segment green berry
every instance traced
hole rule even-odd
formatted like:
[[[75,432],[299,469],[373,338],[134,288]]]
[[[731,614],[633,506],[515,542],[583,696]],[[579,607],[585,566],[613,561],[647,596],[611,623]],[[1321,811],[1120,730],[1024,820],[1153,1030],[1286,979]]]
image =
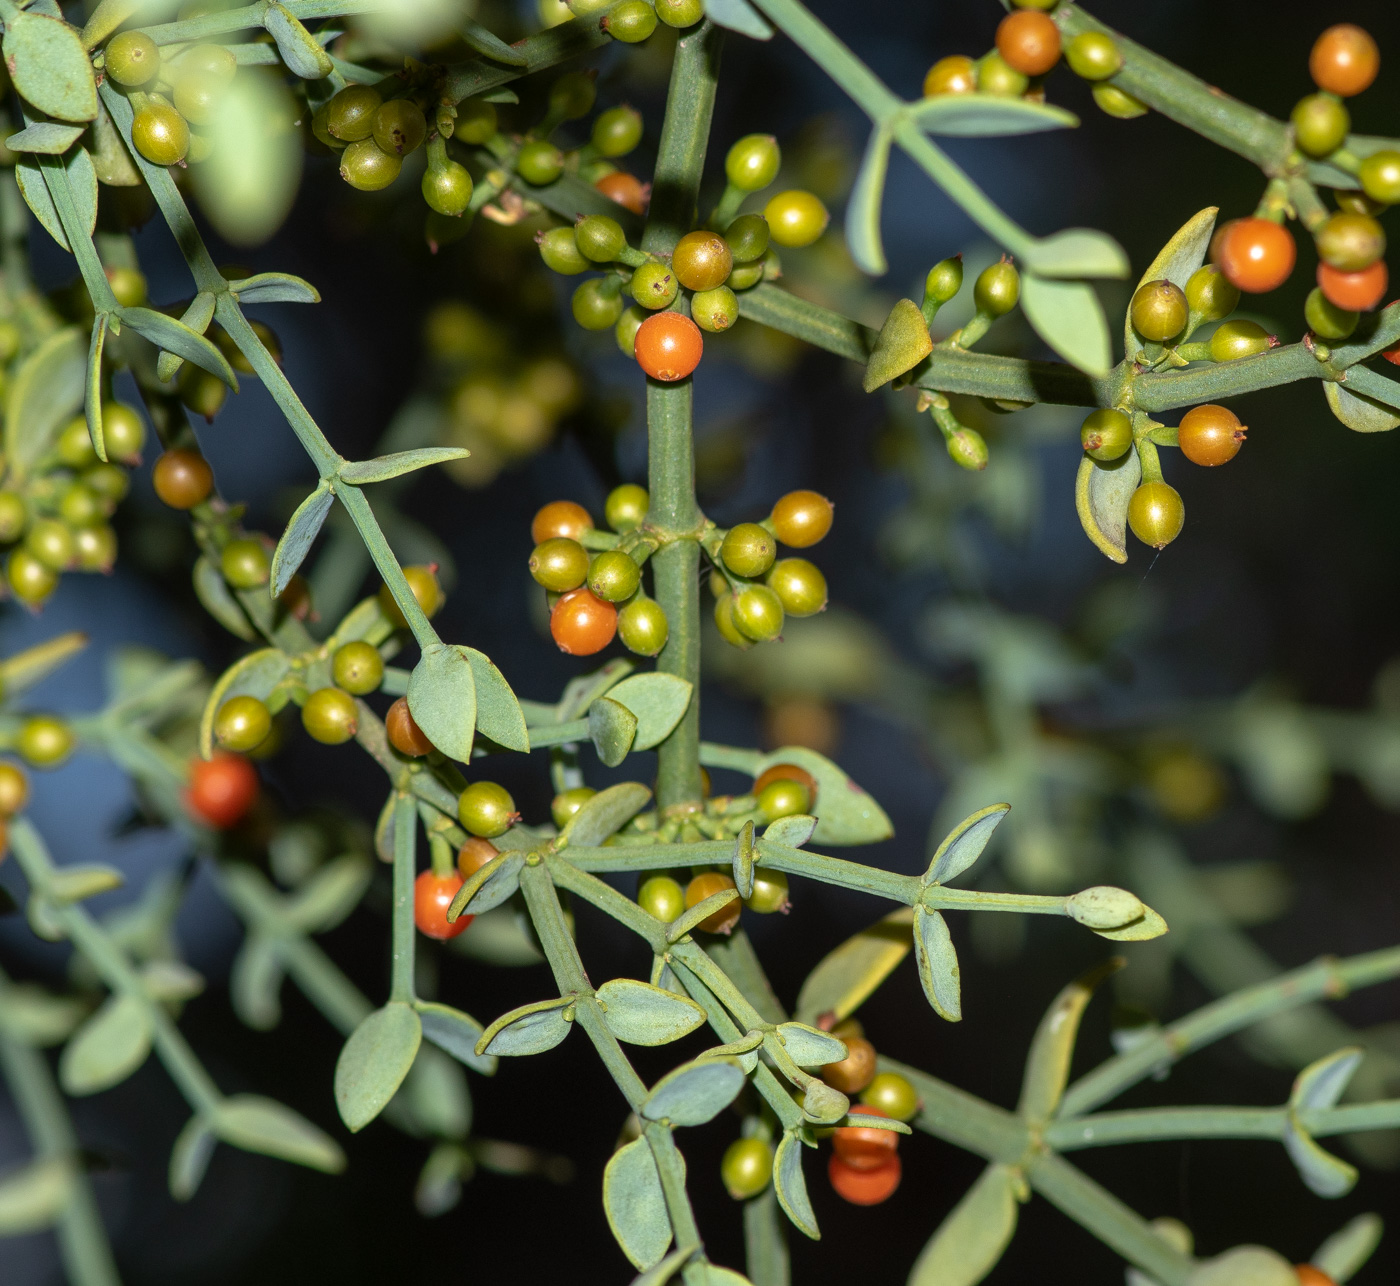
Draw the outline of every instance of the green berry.
[[[635,343],[637,334],[648,313],[638,305],[633,304],[623,311],[614,328],[614,334],[619,350],[630,359],[635,356]]]
[[[755,640],[740,628],[735,617],[735,595],[730,592],[723,592],[717,597],[714,610],[714,621],[722,637],[733,646],[745,650],[753,646]]]
[[[459,796],[458,807],[459,822],[472,834],[489,839],[502,835],[518,818],[513,799],[503,787],[493,782],[479,781],[468,786]]]
[[[558,78],[550,87],[548,102],[550,114],[564,120],[575,120],[586,116],[592,109],[596,100],[596,85],[594,76],[581,72],[569,72]]]
[[[109,572],[116,560],[117,546],[116,534],[106,522],[77,529],[74,534],[75,557],[78,568],[86,572]]]
[[[998,317],[1012,310],[1018,302],[1020,286],[1019,272],[1011,262],[1005,259],[990,265],[980,273],[974,287],[974,301],[979,310],[993,317]]]
[[[72,563],[75,551],[72,532],[66,524],[55,519],[45,518],[34,522],[25,534],[24,546],[28,553],[52,571],[61,571]]]
[[[607,550],[595,555],[588,573],[588,586],[595,596],[609,602],[623,602],[634,594],[640,584],[641,569],[628,553],[618,550]]]
[[[757,807],[766,822],[771,823],[785,817],[807,813],[811,805],[810,793],[803,782],[781,779],[770,782],[757,796]]]
[[[1029,77],[1010,66],[997,52],[993,51],[981,58],[976,65],[977,85],[978,91],[994,96],[1020,98],[1029,87]]]
[[[1386,246],[1386,235],[1379,222],[1372,216],[1359,213],[1340,212],[1330,216],[1314,233],[1315,241],[1319,256],[1328,265],[1342,272],[1357,272],[1369,267],[1384,253]]]
[[[1130,316],[1134,329],[1148,341],[1164,342],[1180,334],[1187,322],[1189,309],[1185,294],[1180,287],[1168,280],[1162,279],[1145,283],[1136,290],[1131,303]]]
[[[556,145],[544,140],[533,140],[522,145],[516,160],[516,170],[524,181],[535,186],[543,186],[554,182],[562,175],[564,166],[564,154]]]
[[[827,582],[823,574],[811,561],[802,558],[788,557],[777,561],[767,575],[766,583],[777,595],[787,615],[800,618],[816,614],[826,609],[828,598]]]
[[[684,891],[680,883],[668,875],[659,874],[644,877],[639,884],[637,901],[641,908],[656,919],[669,924],[679,917],[685,909]]]
[[[138,152],[153,165],[169,167],[184,159],[189,149],[190,135],[188,124],[175,108],[158,100],[150,100],[135,113],[132,125],[132,141]]]
[[[980,471],[986,467],[989,457],[988,449],[982,435],[975,430],[964,426],[949,435],[946,441],[946,448],[951,459],[962,468],[971,471]]]
[[[234,753],[247,753],[262,743],[272,731],[272,718],[268,707],[262,700],[250,695],[232,697],[222,704],[215,715],[213,725],[214,740],[223,748]]]
[[[98,463],[83,471],[81,476],[84,484],[102,500],[106,512],[110,514],[118,502],[124,498],[129,488],[129,479],[125,470],[113,463]],[[0,524],[0,540],[5,539],[3,532],[3,524]]]
[[[620,533],[635,529],[645,520],[649,506],[649,495],[646,489],[636,484],[623,484],[611,490],[605,502],[605,520],[611,529]]]
[[[927,274],[925,284],[925,296],[941,305],[951,301],[960,290],[963,283],[964,273],[961,255],[938,262]]]
[[[727,284],[712,289],[695,292],[691,301],[692,318],[701,329],[714,334],[727,330],[738,320],[739,314],[738,300]]]
[[[605,215],[590,215],[579,220],[574,229],[575,240],[582,257],[596,263],[607,263],[616,260],[627,244],[626,237],[620,224],[615,220]]]
[[[1267,351],[1272,345],[1272,339],[1262,326],[1252,321],[1241,320],[1223,322],[1210,337],[1209,346],[1212,359],[1218,362],[1237,360],[1258,355]]]
[[[566,790],[556,795],[551,803],[551,816],[556,826],[562,829],[569,820],[592,798],[598,793],[595,789],[583,785]]]
[[[358,708],[353,697],[335,686],[317,690],[308,696],[302,708],[302,723],[306,730],[315,740],[328,745],[342,744],[355,736],[358,724]]]
[[[1240,299],[1240,292],[1215,264],[1205,264],[1194,272],[1187,282],[1185,290],[1186,299],[1191,312],[1199,321],[1213,321],[1222,319],[1237,307]]]
[[[602,21],[602,25],[614,39],[627,43],[638,43],[647,39],[654,31],[657,24],[656,10],[644,0],[621,0],[610,8]]]
[[[628,288],[634,299],[644,308],[654,311],[666,308],[675,300],[680,286],[674,273],[668,265],[657,261],[649,261],[635,270]]]
[[[781,163],[781,151],[775,138],[771,135],[751,134],[741,138],[731,146],[726,156],[725,167],[726,176],[730,184],[744,192],[756,192],[768,186],[776,179]]]
[[[578,588],[589,577],[589,556],[587,550],[577,541],[567,537],[555,537],[544,541],[533,550],[529,562],[530,574],[536,582],[551,592],[562,593]]]
[[[326,105],[326,127],[329,133],[344,142],[350,143],[368,139],[373,134],[375,117],[383,101],[381,95],[370,86],[353,84],[336,93]]]
[[[781,633],[784,622],[784,613],[781,602],[776,594],[765,585],[749,585],[734,595],[733,610],[734,623],[743,634],[754,641],[763,642],[774,639]]]
[[[732,1198],[737,1201],[749,1199],[762,1193],[769,1185],[772,1175],[774,1152],[771,1144],[760,1138],[741,1138],[731,1143],[724,1153],[721,1164],[721,1179]]]
[[[27,607],[35,608],[41,605],[56,589],[59,577],[55,571],[23,548],[17,548],[10,553],[6,566],[6,580],[13,595]]]
[[[1105,33],[1085,31],[1071,40],[1065,50],[1065,59],[1074,73],[1084,79],[1091,81],[1103,81],[1117,73],[1123,65],[1123,58],[1112,38]]]
[[[617,277],[605,278],[592,278],[580,284],[573,293],[571,305],[574,318],[584,329],[601,330],[614,326],[623,312],[623,302]]]
[[[1359,312],[1340,309],[1326,298],[1319,288],[1314,288],[1307,297],[1304,310],[1305,318],[1311,331],[1319,337],[1331,341],[1345,339],[1354,332],[1359,322]]]
[[[1112,83],[1100,82],[1093,85],[1092,94],[1095,102],[1103,112],[1117,119],[1133,119],[1146,114],[1149,110],[1147,105]]]
[[[580,251],[576,240],[575,229],[570,227],[552,228],[537,236],[542,260],[553,271],[562,275],[576,275],[588,269],[590,264]]]
[[[20,728],[15,749],[30,766],[41,768],[56,768],[70,755],[76,744],[76,738],[67,722],[55,715],[35,715],[26,719]]]
[[[748,908],[760,914],[769,914],[786,911],[790,904],[788,879],[784,872],[759,868],[754,871],[752,892],[744,902]]]
[[[766,219],[759,213],[741,214],[730,223],[724,234],[725,240],[729,246],[733,263],[738,264],[752,263],[761,260],[769,248],[770,232]]]
[[[666,644],[669,634],[669,624],[665,611],[654,599],[638,597],[619,610],[617,624],[618,634],[626,648],[636,654],[646,656],[656,656]]]
[[[907,1079],[895,1073],[881,1071],[860,1094],[860,1101],[867,1106],[877,1108],[893,1119],[906,1122],[912,1119],[919,1111],[920,1103],[917,1092]]]
[[[4,490],[0,492],[0,542],[8,543],[17,539],[23,532],[27,519],[27,507],[23,496],[16,491]]]
[[[81,528],[95,525],[106,518],[106,507],[101,497],[81,482],[75,481],[65,486],[60,494],[58,508],[60,519],[70,528]]]
[[[146,439],[146,429],[144,421],[138,411],[128,404],[115,401],[107,401],[102,408],[104,446],[109,459],[128,464],[137,464]]]
[[[450,217],[459,217],[465,213],[469,206],[474,187],[473,181],[468,170],[458,162],[449,160],[443,165],[429,167],[424,173],[421,183],[421,191],[427,206],[438,214]]]
[[[623,105],[604,110],[595,120],[591,132],[591,142],[599,155],[610,158],[617,158],[628,154],[640,144],[643,131],[643,121],[641,115],[631,107]]]
[[[773,565],[777,551],[777,540],[766,528],[756,523],[741,523],[732,528],[723,539],[720,549],[720,556],[727,567],[736,575],[748,578],[763,575]]]
[[[498,119],[495,105],[480,99],[468,99],[457,105],[457,116],[453,125],[453,137],[469,144],[478,145],[485,143],[498,132]]]
[[[1337,149],[1345,140],[1350,130],[1350,117],[1347,109],[1338,98],[1329,93],[1319,92],[1305,97],[1296,104],[1291,115],[1295,140],[1300,150],[1315,158],[1325,157]]]
[[[382,682],[385,668],[383,657],[377,648],[362,640],[356,640],[344,644],[335,651],[332,658],[332,677],[337,686],[356,696],[365,695],[378,689]]]
[[[114,37],[107,46],[104,56],[106,74],[119,85],[128,88],[137,87],[149,83],[159,72],[161,65],[160,50],[150,36],[140,31],[126,31]]]
[[[705,16],[704,0],[655,0],[655,10],[661,22],[673,28],[685,28],[693,26]]]
[[[60,434],[56,446],[57,454],[63,463],[73,469],[84,469],[97,462],[97,456],[92,446],[90,434],[85,416],[77,416],[66,424]]]
[[[220,566],[224,579],[236,589],[251,590],[267,583],[270,575],[270,562],[266,549],[260,540],[249,538],[239,538],[229,542],[221,552]]]
[[[1132,430],[1130,417],[1122,411],[1114,409],[1101,409],[1093,412],[1085,418],[1081,427],[1081,444],[1086,453],[1097,461],[1108,462],[1121,458],[1132,446]]]
[[[371,137],[349,144],[341,155],[340,173],[343,180],[358,191],[377,191],[386,188],[398,178],[402,168],[402,160],[398,155],[384,151]]]

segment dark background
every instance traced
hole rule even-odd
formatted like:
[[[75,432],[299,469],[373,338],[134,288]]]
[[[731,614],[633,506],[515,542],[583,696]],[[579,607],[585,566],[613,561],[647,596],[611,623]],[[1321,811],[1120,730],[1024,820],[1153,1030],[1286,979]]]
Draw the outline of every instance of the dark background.
[[[187,1111],[155,1059],[122,1087],[72,1106],[82,1141],[110,1162],[94,1179],[127,1283],[493,1280],[622,1282],[631,1274],[602,1221],[598,1183],[625,1107],[582,1039],[472,1081],[477,1132],[568,1154],[579,1170],[572,1185],[478,1175],[454,1212],[425,1221],[411,1199],[426,1147],[379,1123],[350,1138],[336,1120],[329,1085],[341,1038],[288,986],[279,1029],[254,1035],[232,1016],[222,982],[238,929],[199,882],[179,923],[183,945],[214,985],[186,1010],[181,1026],[222,1087],[276,1095],[338,1135],[351,1158],[347,1175],[332,1179],[220,1147],[197,1198],[178,1208],[165,1192],[166,1158]],[[1159,625],[1137,657],[1141,684],[1164,697],[1230,696],[1262,677],[1281,678],[1308,702],[1357,707],[1398,640],[1394,437],[1353,435],[1330,416],[1314,387],[1259,393],[1240,406],[1252,433],[1231,468],[1180,479],[1190,516],[1184,534],[1151,568],[1139,553],[1123,570],[1110,567],[1080,534],[1071,503],[1077,447],[1068,437],[1041,450],[1041,517],[1029,543],[1009,548],[984,529],[991,600],[1065,624],[1086,588],[1118,576],[1152,597]],[[501,298],[463,244],[428,255],[412,200],[350,194],[327,161],[313,161],[294,217],[270,245],[238,259],[307,276],[325,296],[315,310],[270,309],[294,384],[344,455],[367,455],[422,368],[421,317],[442,297]],[[763,385],[734,363],[708,363],[696,378],[699,427],[742,412],[759,427],[738,470],[706,503],[718,522],[758,516],[782,490],[811,485],[836,499],[841,521],[819,552],[836,603],[869,614],[913,661],[918,616],[950,587],[935,573],[901,574],[880,561],[876,535],[905,492],[874,455],[884,413],[835,358],[812,354],[782,383]],[[1005,208],[1037,234],[1081,223],[1116,235],[1139,271],[1180,224],[1207,203],[1229,216],[1252,209],[1263,183],[1251,166],[1155,116],[1125,124],[1096,112],[1083,85],[1062,69],[1050,78],[1049,98],[1083,114],[1078,132],[951,148]],[[609,338],[560,331],[604,391],[632,403],[613,450],[571,435],[479,494],[432,475],[416,486],[410,508],[449,544],[459,576],[439,628],[497,658],[520,695],[547,700],[583,666],[556,653],[531,622],[524,579],[530,513],[563,494],[598,508],[609,485],[641,476],[639,379]],[[1169,1214],[1191,1223],[1203,1254],[1249,1240],[1301,1260],[1352,1213],[1400,1209],[1397,1176],[1367,1171],[1351,1196],[1329,1204],[1309,1195],[1278,1146],[1173,1143],[1081,1153],[1074,1159],[1145,1216]],[[957,1028],[933,1021],[910,968],[901,969],[861,1015],[879,1048],[1008,1107],[1015,1101],[1026,1040],[1057,987],[1102,956],[1100,943],[1057,922],[1034,922],[1022,957],[1002,967],[964,963],[965,1019]],[[1322,26],[1347,19],[1369,27],[1389,60],[1400,50],[1400,10],[1386,0],[1347,5],[1171,0],[1153,5],[1101,3],[1092,12],[1211,82],[1281,117],[1308,88],[1306,53]],[[1397,823],[1342,780],[1323,814],[1267,841],[1286,856],[1301,888],[1295,910],[1259,937],[1283,964],[1387,946],[1397,939]],[[824,1240],[792,1236],[795,1281],[902,1280],[918,1250],[981,1166],[976,1159],[922,1135],[904,1142],[905,1185],[885,1206],[860,1211],[834,1198],[814,1157],[806,1169]],[[97,705],[100,647],[137,640],[223,666],[237,651],[193,606],[184,577],[125,569],[107,581],[71,577],[37,623],[11,612],[0,624],[5,651],[66,627],[101,627],[95,653],[42,695],[60,709]],[[711,171],[733,137],[762,129],[786,142],[814,112],[835,112],[858,146],[861,121],[791,45],[730,39],[724,57]],[[814,4],[896,91],[912,98],[935,57],[990,47],[998,5]],[[916,872],[943,784],[914,739],[870,710],[846,709],[838,760],[886,804],[899,834],[861,859]],[[117,856],[137,884],[179,856],[174,841],[151,835],[110,839],[129,802],[117,773],[85,757],[39,783],[34,815],[62,860]],[[268,531],[285,519],[284,491],[313,477],[272,401],[253,383],[201,436],[226,496],[247,499]],[[975,230],[911,164],[895,159],[885,214],[891,290],[906,293],[934,260],[977,243]],[[790,1005],[807,970],[838,940],[880,912],[858,895],[802,888],[793,917],[751,926],[780,996]],[[1118,1257],[1037,1198],[991,1282],[1121,1282]],[[1282,1103],[1291,1078],[1223,1043],[1123,1103]],[[269,769],[270,787],[288,802],[318,800],[373,816],[383,785],[367,758],[300,740]],[[684,1137],[693,1200],[713,1259],[742,1267],[739,1220],[717,1177],[732,1125],[726,1117]],[[501,971],[444,956],[440,994],[484,1020],[550,990],[547,970]],[[386,923],[364,908],[324,943],[369,996],[387,983]],[[577,935],[594,980],[647,969],[632,943],[583,907]],[[759,706],[716,688],[705,690],[704,735],[740,745],[759,742]],[[185,294],[183,270],[163,229],[149,225],[139,243],[158,303]],[[0,1247],[0,1280],[39,1284],[58,1272],[46,1237]],[[1379,84],[1353,106],[1358,131],[1396,134],[1400,92],[1385,66]],[[0,945],[10,971],[54,976],[63,959],[11,922]],[[1306,249],[1293,283],[1265,302],[1283,339],[1297,339],[1312,260]],[[516,762],[497,773],[536,820],[550,794],[539,762]],[[1361,1027],[1395,1015],[1393,984],[1341,1004]],[[1107,1052],[1107,1005],[1089,1011],[1077,1068]],[[601,56],[600,107],[616,102],[621,49]],[[22,1130],[0,1103],[0,1160],[23,1155]],[[1395,1280],[1400,1251],[1388,1244],[1358,1280]],[[630,82],[626,96],[647,111],[649,148],[659,125],[659,97]],[[71,261],[41,245],[40,268],[55,285],[71,276]],[[1173,1015],[1210,998],[1192,979],[1180,977]],[[648,1078],[678,1061],[666,1050],[636,1057]]]

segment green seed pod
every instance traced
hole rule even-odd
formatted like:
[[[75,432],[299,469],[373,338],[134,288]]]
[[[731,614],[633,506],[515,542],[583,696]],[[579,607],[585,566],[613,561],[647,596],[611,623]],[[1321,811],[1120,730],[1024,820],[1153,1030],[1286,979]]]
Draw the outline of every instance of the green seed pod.
[[[246,753],[254,749],[266,739],[272,728],[272,717],[268,707],[263,701],[253,696],[244,695],[231,698],[223,703],[215,714],[213,729],[214,740],[224,749],[236,753]]]
[[[372,645],[362,640],[355,640],[338,647],[332,658],[332,676],[336,685],[352,695],[362,696],[377,690],[383,681],[385,665],[382,654]]]
[[[638,597],[619,610],[617,624],[618,634],[626,648],[639,655],[656,656],[666,644],[669,634],[669,624],[665,611],[654,599]]]
[[[589,588],[596,597],[614,603],[626,601],[638,590],[641,578],[641,569],[628,553],[618,550],[607,550],[599,553],[594,557],[587,576]]]
[[[988,449],[982,435],[975,430],[964,426],[949,435],[946,444],[950,458],[961,467],[970,471],[979,471],[986,468],[989,458]]]
[[[1350,117],[1347,109],[1341,101],[1330,93],[1321,92],[1304,97],[1295,105],[1291,117],[1295,140],[1300,150],[1309,156],[1320,158],[1329,155],[1344,142],[1350,130]]]
[[[728,182],[743,192],[756,192],[770,185],[776,177],[781,163],[781,151],[775,138],[770,135],[752,134],[743,137],[733,144],[726,156],[725,169]]]
[[[578,248],[574,229],[570,227],[551,228],[536,237],[542,260],[551,270],[562,275],[576,275],[588,269],[591,265]]]
[[[772,640],[780,635],[784,624],[784,610],[776,593],[765,585],[751,585],[742,589],[734,596],[733,609],[733,619],[739,630],[755,641],[761,642]]]
[[[925,285],[925,296],[941,305],[951,301],[961,289],[964,273],[961,255],[941,261],[932,268],[927,275]]]
[[[375,116],[383,102],[380,94],[370,86],[353,84],[336,93],[327,104],[326,128],[330,134],[344,142],[350,143],[368,139],[373,132]]]
[[[990,265],[980,273],[974,287],[974,301],[979,310],[993,317],[999,317],[1011,311],[1019,300],[1019,272],[1007,258]]]
[[[587,259],[596,263],[607,263],[616,260],[627,244],[625,233],[617,221],[605,215],[590,215],[579,220],[574,229],[575,239],[580,253]]]
[[[1093,84],[1092,94],[1095,102],[1101,110],[1112,117],[1125,120],[1132,119],[1145,115],[1149,109],[1145,104],[1117,86],[1106,82]]]
[[[1191,313],[1201,321],[1213,321],[1222,319],[1237,307],[1240,299],[1240,292],[1214,264],[1206,264],[1196,270],[1188,280],[1185,290],[1186,299]]]
[[[537,186],[547,185],[557,180],[563,172],[565,158],[563,152],[554,144],[544,140],[533,140],[522,145],[517,156],[516,169],[521,178],[530,184]]]
[[[760,261],[769,248],[770,232],[766,219],[759,213],[747,213],[739,216],[730,223],[724,234],[734,265]]]
[[[1184,328],[1188,318],[1189,308],[1184,292],[1172,282],[1164,279],[1144,283],[1135,293],[1131,302],[1130,315],[1134,329],[1147,340],[1164,342],[1178,335]]]
[[[1235,320],[1222,323],[1210,337],[1209,346],[1212,359],[1218,362],[1237,360],[1254,356],[1267,351],[1272,345],[1272,339],[1260,324],[1246,320]]]
[[[453,137],[469,144],[478,145],[485,143],[498,132],[498,117],[495,105],[480,99],[468,99],[457,105],[457,116],[454,123]]]
[[[552,592],[560,593],[575,589],[583,584],[589,573],[589,558],[587,550],[577,541],[567,537],[554,537],[536,546],[529,559],[529,571],[536,582]]]
[[[777,539],[764,527],[756,523],[739,523],[725,535],[720,548],[720,557],[731,572],[742,577],[757,577],[767,572],[774,562],[777,550]]]
[[[1084,420],[1081,427],[1081,444],[1085,452],[1095,460],[1106,463],[1121,458],[1131,448],[1133,437],[1130,417],[1122,411],[1114,409],[1100,409],[1089,414]]]
[[[629,106],[622,105],[605,110],[595,119],[591,134],[591,140],[594,147],[601,156],[615,159],[628,154],[639,145],[643,132],[643,121],[640,114]]]
[[[1107,34],[1096,32],[1084,32],[1072,39],[1065,50],[1065,57],[1072,71],[1083,79],[1095,82],[1105,80],[1118,72],[1123,64],[1123,58],[1114,41]]]
[[[721,332],[728,329],[738,320],[739,312],[738,300],[727,284],[712,289],[695,292],[691,301],[692,318],[701,329],[710,332]]]
[[[605,503],[605,520],[611,529],[620,533],[635,529],[645,520],[649,505],[649,494],[645,488],[635,484],[622,484],[610,492]]]
[[[1308,295],[1304,309],[1305,319],[1311,331],[1319,337],[1331,341],[1348,338],[1355,330],[1359,322],[1359,313],[1338,308],[1327,299],[1319,288],[1314,288]]]

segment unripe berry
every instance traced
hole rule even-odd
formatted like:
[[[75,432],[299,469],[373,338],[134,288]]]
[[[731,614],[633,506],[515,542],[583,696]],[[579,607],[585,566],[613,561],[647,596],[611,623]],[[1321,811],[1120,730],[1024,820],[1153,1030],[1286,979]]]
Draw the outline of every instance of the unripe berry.
[[[628,553],[620,550],[607,550],[596,555],[588,572],[588,585],[593,594],[604,601],[616,603],[625,601],[637,591],[641,577],[641,569]]]
[[[1086,453],[1094,459],[1103,462],[1109,462],[1121,458],[1132,446],[1131,418],[1122,411],[1114,409],[1102,409],[1093,412],[1083,420],[1081,428],[1081,443]]]
[[[1339,99],[1328,93],[1317,93],[1305,97],[1296,104],[1291,115],[1295,140],[1300,150],[1312,157],[1325,157],[1342,144],[1350,130],[1349,112]]]
[[[1135,536],[1144,543],[1158,549],[1163,548],[1177,538],[1184,523],[1184,505],[1179,494],[1166,482],[1149,482],[1138,486],[1130,500],[1128,510],[1128,522]]]
[[[1335,341],[1347,338],[1354,332],[1359,322],[1360,312],[1339,308],[1324,296],[1320,288],[1314,288],[1309,294],[1305,302],[1304,315],[1310,330],[1320,338]]]
[[[950,301],[957,295],[963,283],[964,273],[961,255],[938,262],[927,274],[925,284],[925,295],[941,305]]]
[[[652,311],[664,309],[674,302],[679,290],[679,283],[673,270],[663,262],[649,261],[635,270],[628,288],[632,296],[642,307]]]
[[[632,152],[640,143],[643,131],[642,115],[626,105],[611,108],[603,112],[596,118],[592,128],[591,139],[594,147],[601,156],[612,158],[617,158]]]
[[[1012,310],[1018,302],[1020,285],[1019,272],[1007,258],[990,265],[980,273],[974,287],[974,301],[979,310],[993,317],[998,317]]]
[[[574,229],[575,240],[582,257],[596,263],[607,263],[615,260],[627,245],[626,237],[621,226],[616,220],[604,215],[590,215],[579,220]]]
[[[1237,307],[1240,299],[1240,292],[1214,264],[1205,264],[1194,272],[1188,280],[1185,290],[1186,300],[1191,311],[1200,321],[1214,321],[1224,318]]]
[[[623,532],[635,529],[645,520],[649,506],[649,495],[646,489],[635,484],[622,484],[610,492],[605,502],[605,520],[610,528],[617,532]]]
[[[493,782],[479,781],[467,786],[458,799],[458,820],[471,834],[490,839],[503,834],[519,817],[512,798],[504,788]]]
[[[1212,359],[1218,362],[1237,360],[1258,355],[1269,350],[1274,342],[1262,326],[1255,322],[1244,320],[1224,322],[1211,336],[1209,346]]]
[[[1135,293],[1131,302],[1130,315],[1133,326],[1146,340],[1164,342],[1178,335],[1185,327],[1189,310],[1185,293],[1172,282],[1164,279],[1145,283]]]
[[[742,523],[729,530],[721,543],[720,556],[727,567],[738,576],[749,578],[762,575],[772,566],[776,557],[777,545],[775,538],[768,530],[756,523]]]
[[[652,599],[639,597],[622,608],[618,613],[617,626],[618,635],[627,649],[639,655],[655,656],[662,650],[669,636],[669,623],[664,609]]]
[[[772,135],[752,134],[740,139],[732,145],[726,156],[725,167],[726,176],[730,184],[745,192],[756,192],[770,185],[777,176],[781,162],[781,153],[776,139]]]
[[[1123,65],[1122,56],[1115,43],[1107,34],[1099,32],[1084,32],[1074,38],[1065,50],[1065,57],[1072,71],[1083,79],[1091,81],[1102,81],[1116,74]]]

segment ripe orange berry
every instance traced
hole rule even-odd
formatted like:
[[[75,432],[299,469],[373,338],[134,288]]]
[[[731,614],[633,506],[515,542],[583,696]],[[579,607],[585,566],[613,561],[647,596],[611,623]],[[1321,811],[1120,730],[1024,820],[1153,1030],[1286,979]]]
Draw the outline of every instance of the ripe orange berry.
[[[665,382],[676,382],[689,376],[699,364],[703,353],[703,339],[700,329],[690,319],[675,311],[663,311],[646,318],[638,329],[634,342],[634,354],[638,363],[649,377]]]
[[[863,1037],[854,1036],[844,1038],[848,1050],[847,1057],[841,1061],[826,1065],[820,1071],[821,1078],[830,1086],[849,1096],[858,1093],[867,1087],[874,1078],[877,1070],[877,1057],[874,1045]]]
[[[1371,311],[1379,305],[1388,287],[1388,270],[1384,260],[1378,260],[1366,268],[1355,272],[1343,272],[1321,263],[1317,270],[1318,285],[1326,299],[1339,308],[1354,312]]]
[[[1334,1279],[1320,1269],[1310,1264],[1300,1264],[1295,1266],[1298,1279],[1298,1286],[1336,1286]]]
[[[571,501],[561,500],[547,504],[539,510],[532,521],[531,536],[533,543],[537,546],[550,539],[562,537],[578,540],[582,534],[593,529],[594,523],[588,512],[582,506]]]
[[[425,935],[440,940],[452,939],[469,927],[474,917],[465,913],[454,922],[447,921],[447,911],[454,897],[464,882],[460,875],[439,876],[429,869],[417,875],[414,886],[414,919],[418,930]]]
[[[208,824],[218,829],[229,829],[244,816],[256,800],[260,786],[257,771],[245,757],[235,754],[217,753],[209,760],[195,759],[190,766],[190,783],[186,798],[191,811]]]
[[[863,1170],[854,1167],[842,1160],[839,1155],[833,1154],[828,1165],[829,1180],[837,1194],[850,1203],[863,1206],[877,1205],[888,1199],[898,1187],[902,1176],[902,1166],[897,1154],[893,1155],[880,1168]]]
[[[719,892],[736,887],[730,875],[711,871],[695,876],[685,888],[685,905],[687,910]],[[741,902],[736,898],[700,922],[699,928],[709,933],[728,934],[740,918]]]
[[[597,597],[585,586],[563,595],[554,606],[550,619],[551,634],[561,650],[572,655],[591,655],[603,649],[612,641],[617,629],[617,609],[613,604]]]
[[[401,697],[394,701],[385,717],[386,736],[390,743],[399,753],[413,757],[420,757],[431,752],[435,748],[413,719],[406,698]]]
[[[996,34],[996,47],[1003,60],[1015,70],[1027,76],[1043,75],[1054,67],[1061,55],[1061,43],[1059,29],[1047,14],[1032,9],[1019,9],[1008,14],[999,23]]]
[[[1316,84],[1322,89],[1342,97],[1349,97],[1360,93],[1370,86],[1378,74],[1380,57],[1376,41],[1363,29],[1352,24],[1337,24],[1324,31],[1315,42],[1309,58],[1309,70]]]
[[[470,835],[458,851],[456,862],[459,873],[464,880],[499,855],[496,847],[488,840],[478,836]]]
[[[1193,408],[1183,416],[1178,429],[1178,444],[1184,456],[1195,464],[1208,467],[1219,466],[1234,458],[1244,441],[1247,430],[1233,412],[1221,405],[1205,404]]]
[[[897,1155],[898,1135],[895,1131],[869,1127],[849,1126],[838,1128],[833,1132],[832,1141],[835,1155],[854,1169],[865,1171],[877,1170]],[[864,1114],[883,1117],[887,1115],[878,1108],[866,1106],[861,1109]]]
[[[1228,280],[1240,290],[1249,293],[1264,293],[1275,289],[1287,280],[1296,262],[1296,247],[1291,233],[1283,226],[1259,217],[1250,217],[1232,221],[1226,225],[1216,244],[1216,262]]]
[[[595,189],[608,198],[634,213],[640,215],[645,212],[649,200],[650,186],[643,183],[632,174],[619,170],[601,177],[594,182]]]

